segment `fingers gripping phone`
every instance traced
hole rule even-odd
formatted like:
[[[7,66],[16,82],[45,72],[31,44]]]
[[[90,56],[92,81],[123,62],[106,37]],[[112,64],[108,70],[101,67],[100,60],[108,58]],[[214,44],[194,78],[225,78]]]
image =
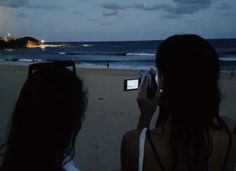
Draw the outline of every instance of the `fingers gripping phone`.
[[[150,99],[154,98],[156,90],[158,89],[158,78],[156,74],[156,71],[152,68],[148,71],[145,70],[140,72],[141,78],[143,79],[147,79],[148,77],[150,81],[149,81],[147,89],[147,98]]]
[[[124,80],[124,91],[128,91],[137,90],[139,89],[139,86],[141,82],[141,79],[145,79],[143,78],[148,77],[150,78],[150,81],[147,90],[147,96],[150,100],[151,99],[155,96],[155,93],[158,87],[158,78],[156,74],[156,71],[152,68],[149,70],[144,70],[140,71],[140,77],[142,78],[137,78]]]

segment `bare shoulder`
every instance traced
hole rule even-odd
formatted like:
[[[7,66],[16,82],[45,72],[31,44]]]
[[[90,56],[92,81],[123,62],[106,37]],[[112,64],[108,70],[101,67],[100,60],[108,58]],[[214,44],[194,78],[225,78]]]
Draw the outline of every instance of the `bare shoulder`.
[[[227,116],[222,116],[224,117],[221,117],[225,123],[226,123],[230,130],[233,135],[235,133],[235,129],[236,123],[234,119]]]
[[[128,149],[134,151],[132,150],[136,150],[138,146],[139,138],[141,130],[130,130],[132,131],[127,131],[129,132],[125,133],[122,139],[122,146],[124,146]]]
[[[141,132],[141,130],[135,129],[137,130],[132,130],[125,133],[123,137],[124,140],[129,141],[135,139],[135,140],[139,139],[139,136]]]
[[[226,122],[226,123],[230,130],[232,137],[231,152],[232,155],[235,159],[236,157],[236,124],[235,120],[229,117],[224,116],[224,117],[221,118]]]
[[[236,124],[235,120],[229,117],[225,116],[223,117],[222,118],[227,125],[231,133],[232,139],[230,152],[229,157],[229,162],[231,166],[232,164],[232,166],[236,164]]]
[[[141,130],[134,130],[130,131],[127,131],[129,132],[125,133],[122,139],[121,150],[121,165],[122,171],[132,171],[137,170],[138,154],[139,153],[138,149],[139,141],[139,137]]]
[[[232,154],[235,159],[236,159],[236,133],[235,132],[236,132],[235,130],[233,134],[232,137]]]

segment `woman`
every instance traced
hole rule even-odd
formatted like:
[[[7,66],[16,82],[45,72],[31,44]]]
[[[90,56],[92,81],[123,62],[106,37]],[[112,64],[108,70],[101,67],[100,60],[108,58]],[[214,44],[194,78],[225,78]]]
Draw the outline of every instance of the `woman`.
[[[144,78],[141,84],[137,100],[141,113],[137,129],[129,132],[123,137],[121,149],[121,155],[122,171],[135,171],[139,170],[150,171],[209,171],[221,171],[232,170],[236,159],[236,146],[235,123],[229,118],[225,119],[219,115],[220,93],[218,88],[219,70],[219,60],[216,51],[203,39],[196,35],[177,35],[169,38],[160,45],[157,51],[156,60],[156,65],[158,70],[159,86],[153,99],[147,99],[147,91],[150,81],[148,77]],[[148,129],[152,116],[156,109],[159,104],[159,114],[155,129]]]
[[[84,112],[86,108],[87,100],[86,94],[84,90],[82,82],[76,75],[75,66],[74,62],[66,61],[60,61],[56,62],[35,64],[30,65],[29,68],[28,77],[22,89],[14,110],[12,120],[12,124],[5,147],[4,160],[0,168],[1,171],[17,171],[21,170],[28,171],[51,171],[78,170],[72,165],[72,161],[75,151],[75,142],[78,131],[80,130]],[[72,67],[73,71],[67,68]]]

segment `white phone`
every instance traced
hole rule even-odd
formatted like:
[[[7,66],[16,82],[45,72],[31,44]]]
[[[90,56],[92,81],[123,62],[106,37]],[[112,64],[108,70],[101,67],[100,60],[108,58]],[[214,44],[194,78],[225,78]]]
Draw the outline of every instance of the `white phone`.
[[[130,79],[124,80],[124,91],[128,91],[137,90],[139,89],[140,82],[140,78],[133,78],[135,79]]]

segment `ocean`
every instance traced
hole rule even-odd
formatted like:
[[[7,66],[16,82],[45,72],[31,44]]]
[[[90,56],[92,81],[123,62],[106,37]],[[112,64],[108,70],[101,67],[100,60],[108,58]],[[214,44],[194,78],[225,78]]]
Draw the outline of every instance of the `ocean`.
[[[141,69],[146,69],[155,66],[155,55],[157,47],[160,45],[161,41],[113,41],[108,42],[53,42],[47,44],[64,44],[67,46],[52,48],[52,47],[29,49],[0,49],[0,61],[16,61],[20,63],[35,62],[57,60],[74,60],[79,66],[84,67],[96,67],[106,68],[109,63],[109,68],[118,68]],[[236,39],[210,39],[209,42],[217,51],[220,57],[221,71],[232,71],[236,70]]]

